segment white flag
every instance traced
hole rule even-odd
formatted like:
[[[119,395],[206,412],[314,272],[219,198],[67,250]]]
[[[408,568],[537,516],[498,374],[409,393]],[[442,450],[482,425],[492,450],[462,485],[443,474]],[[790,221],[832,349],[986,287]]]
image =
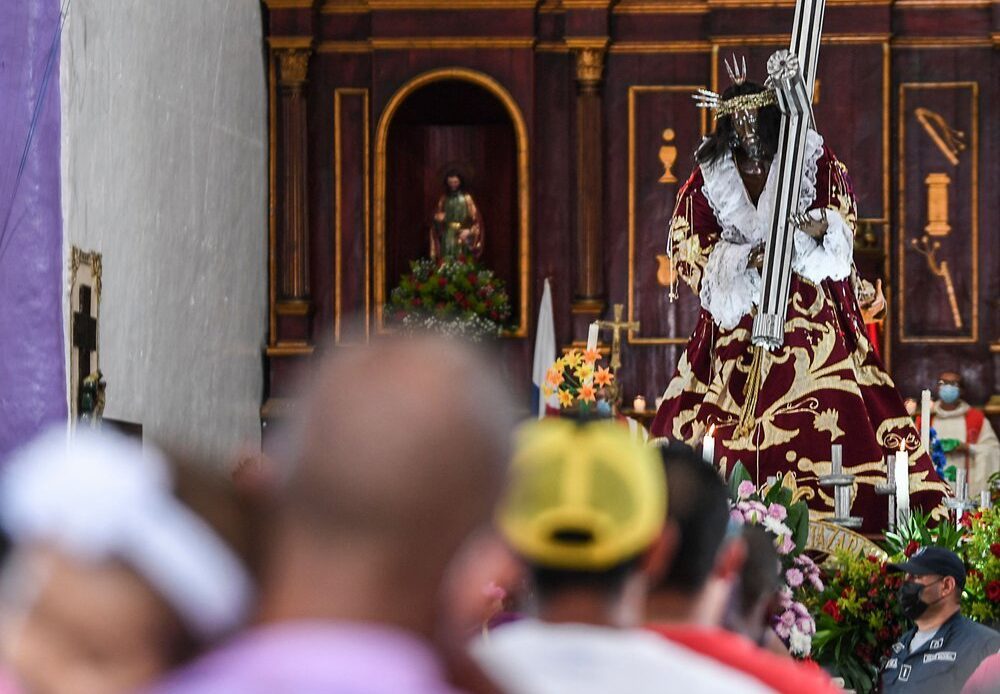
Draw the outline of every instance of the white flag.
[[[547,371],[556,360],[556,342],[551,291],[548,277],[544,281],[544,286],[536,326],[536,334],[532,374],[533,390],[534,395],[533,402],[537,404],[537,415],[540,419],[545,415],[546,405],[559,409],[558,397],[554,394],[547,399],[543,397],[541,390],[544,385]]]

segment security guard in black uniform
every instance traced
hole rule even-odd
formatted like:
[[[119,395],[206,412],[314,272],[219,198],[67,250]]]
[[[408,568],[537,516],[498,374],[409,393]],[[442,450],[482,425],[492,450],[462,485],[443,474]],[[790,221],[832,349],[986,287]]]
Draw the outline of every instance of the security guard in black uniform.
[[[938,547],[925,547],[904,563],[889,565],[889,570],[907,573],[906,580],[898,593],[903,615],[915,622],[915,627],[903,635],[893,647],[893,652],[882,669],[882,691],[886,693],[905,692],[909,694],[957,694],[982,660],[1000,650],[1000,633],[967,619],[960,612],[961,593],[965,583],[966,573],[962,560],[951,551]]]

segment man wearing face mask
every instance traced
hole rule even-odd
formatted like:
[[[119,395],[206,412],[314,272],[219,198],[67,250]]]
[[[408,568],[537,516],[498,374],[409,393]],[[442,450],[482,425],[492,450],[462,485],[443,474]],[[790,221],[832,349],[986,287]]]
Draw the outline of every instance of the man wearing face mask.
[[[950,440],[957,441],[957,446],[946,453],[948,464],[967,471],[968,491],[971,498],[978,499],[981,491],[988,489],[988,478],[994,473],[1000,471],[1000,443],[994,430],[982,410],[971,406],[961,398],[962,381],[959,373],[944,370],[939,376],[938,387],[938,400],[931,418],[931,424],[943,444]]]
[[[906,562],[889,565],[889,571],[906,572],[906,579],[899,592],[899,600],[903,615],[914,622],[914,628],[905,633],[893,647],[893,653],[882,669],[882,691],[886,694],[896,692],[938,694],[958,692],[983,660],[1000,649],[1000,634],[961,615],[960,602],[966,575],[964,564],[955,553],[941,547],[924,547]]]

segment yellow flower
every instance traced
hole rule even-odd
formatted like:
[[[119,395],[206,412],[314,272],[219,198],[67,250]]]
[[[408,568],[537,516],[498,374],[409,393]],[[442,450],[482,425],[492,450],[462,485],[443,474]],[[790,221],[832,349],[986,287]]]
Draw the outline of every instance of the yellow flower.
[[[581,383],[590,379],[594,376],[594,369],[592,364],[584,364],[575,370],[574,374]]]
[[[577,368],[583,360],[583,354],[577,350],[572,350],[562,357],[565,364],[571,368]]]
[[[594,387],[589,384],[583,384],[580,388],[578,398],[581,402],[594,402],[596,399],[596,392]]]
[[[573,395],[569,391],[563,390],[559,390],[558,395],[560,406],[565,407],[570,407],[573,403]]]
[[[552,388],[546,384],[543,384],[541,390],[545,398],[549,397],[555,392]]]
[[[583,358],[585,362],[592,364],[601,358],[600,353],[597,349],[592,350],[588,350],[584,353]]]
[[[612,382],[614,377],[608,368],[598,367],[594,377],[594,381],[597,385],[602,386],[610,385]]]

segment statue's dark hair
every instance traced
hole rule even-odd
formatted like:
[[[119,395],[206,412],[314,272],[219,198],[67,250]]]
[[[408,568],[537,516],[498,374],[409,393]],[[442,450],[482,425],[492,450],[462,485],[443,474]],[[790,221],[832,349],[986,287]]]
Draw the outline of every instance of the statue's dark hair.
[[[465,186],[465,179],[461,172],[456,169],[449,169],[444,173],[443,182],[446,189],[448,188],[448,178],[455,177],[459,179],[459,191],[464,190]]]
[[[717,118],[715,130],[704,140],[695,152],[695,160],[700,164],[715,162],[729,151],[734,128],[731,116],[727,115]],[[777,151],[780,127],[780,110],[777,105],[770,105],[758,109],[758,134],[766,154],[772,158]],[[765,91],[765,87],[749,81],[739,85],[732,85],[721,94],[723,100],[739,96],[754,94]]]

